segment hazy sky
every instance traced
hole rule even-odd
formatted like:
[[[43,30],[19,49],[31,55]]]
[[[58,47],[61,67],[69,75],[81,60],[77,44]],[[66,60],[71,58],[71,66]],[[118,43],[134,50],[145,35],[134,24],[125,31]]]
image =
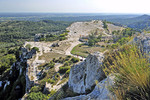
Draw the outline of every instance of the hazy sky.
[[[113,13],[150,13],[150,0],[0,0],[0,12],[60,12],[65,13],[63,12],[76,13]]]

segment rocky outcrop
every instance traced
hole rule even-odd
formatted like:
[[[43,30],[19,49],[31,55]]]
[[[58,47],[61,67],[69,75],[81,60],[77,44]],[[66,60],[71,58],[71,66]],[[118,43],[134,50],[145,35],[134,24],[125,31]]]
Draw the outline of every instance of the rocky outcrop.
[[[141,35],[137,36],[134,38],[133,43],[136,43],[139,47],[141,50],[142,51],[150,56],[150,33],[141,33]]]
[[[74,97],[69,97],[62,100],[110,100],[115,99],[115,96],[110,92],[108,88],[114,84],[114,77],[115,76],[112,75],[108,76],[108,77],[97,84],[94,89],[90,94],[86,95],[82,95]]]
[[[86,59],[86,60],[78,64],[73,66],[70,71],[68,84],[70,89],[74,90],[72,91],[79,94],[83,94],[88,92],[92,90],[92,86],[93,87],[95,86],[95,82],[96,80],[99,81],[103,80],[106,77],[103,71],[101,66],[102,64],[103,59],[104,57],[102,53],[97,53],[99,52],[92,54],[90,54]]]
[[[0,85],[1,95],[6,94],[6,95],[10,95],[9,97],[3,96],[5,97],[0,97],[0,99],[3,99],[1,100],[8,98],[14,100],[20,98],[24,95],[25,92],[27,92],[31,82],[30,81],[27,74],[28,70],[27,69],[28,66],[27,61],[28,59],[32,58],[32,56],[36,54],[36,50],[32,49],[33,50],[29,51],[25,48],[23,47],[19,49],[20,54],[16,62],[11,66],[10,71],[9,70],[7,74],[6,72],[6,75],[1,76],[2,81],[0,81]]]

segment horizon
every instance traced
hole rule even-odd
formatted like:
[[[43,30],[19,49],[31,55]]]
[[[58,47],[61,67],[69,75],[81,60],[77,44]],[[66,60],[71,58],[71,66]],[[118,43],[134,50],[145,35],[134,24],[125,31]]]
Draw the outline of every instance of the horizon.
[[[149,8],[150,10],[149,1],[147,0],[141,0],[139,1],[135,0],[129,1],[131,0],[122,0],[124,1],[116,0],[104,0],[106,1],[98,0],[75,0],[77,1],[71,0],[41,0],[12,0],[14,1],[8,0],[1,0],[0,3],[0,13],[100,13],[123,14],[150,14]]]
[[[90,12],[91,13],[83,12],[0,12],[0,14],[84,14],[84,15],[88,14],[92,14],[95,15],[93,14],[100,15],[150,15],[150,13],[100,13],[96,12],[98,13]]]

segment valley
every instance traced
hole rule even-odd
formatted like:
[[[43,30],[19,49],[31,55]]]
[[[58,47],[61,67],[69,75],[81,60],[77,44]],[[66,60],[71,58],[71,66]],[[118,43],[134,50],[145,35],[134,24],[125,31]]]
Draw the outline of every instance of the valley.
[[[28,70],[26,74],[29,78],[29,79],[26,84],[29,84],[26,90],[32,90],[31,86],[32,88],[41,84],[40,82],[42,73],[48,73],[48,70],[49,72],[51,68],[49,69],[48,67],[44,68],[45,65],[46,67],[46,64],[52,61],[55,62],[54,59],[59,59],[62,57],[66,57],[71,56],[79,59],[80,61],[81,62],[85,60],[86,58],[77,54],[72,54],[71,52],[73,48],[82,43],[83,44],[87,42],[85,42],[80,41],[81,36],[82,37],[88,37],[89,35],[94,33],[96,35],[102,34],[102,36],[112,36],[111,31],[123,30],[123,27],[115,26],[111,24],[108,24],[109,28],[108,26],[108,31],[102,27],[104,26],[102,21],[92,21],[88,22],[76,22],[67,28],[65,29],[68,31],[68,35],[66,40],[61,41],[47,42],[44,41],[40,42],[25,42],[24,47],[26,47],[30,44],[30,48],[37,47],[38,49],[37,53],[30,59],[27,62],[29,66],[27,70]],[[63,72],[63,74],[59,72],[61,67],[65,65],[62,63],[57,62],[55,63],[54,64],[54,70],[53,68],[54,73],[59,73],[58,79],[57,81],[53,83],[48,83],[50,82],[46,81],[44,89],[47,89],[47,91],[57,91],[61,89],[67,82],[69,77],[64,74]],[[104,47],[99,46],[97,47],[92,47],[92,51],[88,51],[89,55],[90,53],[99,52],[99,49],[101,49],[105,48],[104,53],[107,52],[107,48],[106,47],[109,43],[106,42],[105,44],[106,46]],[[38,68],[40,67],[38,66],[43,66],[42,70]],[[87,48],[91,48],[91,47],[87,45]],[[43,57],[47,55],[49,56],[47,57]],[[50,58],[49,60],[45,58]],[[65,64],[67,62],[66,60]],[[55,57],[54,55],[55,53]],[[25,96],[24,98],[26,98]],[[54,46],[55,45],[57,46]]]
[[[149,76],[149,70],[148,66],[149,56],[149,32],[145,30],[141,32],[131,28],[127,27],[130,24],[119,25],[121,24],[109,22],[109,20],[98,20],[66,22],[45,20],[41,20],[39,21],[12,21],[4,22],[6,21],[0,23],[0,35],[2,36],[0,39],[2,45],[0,45],[0,91],[0,99],[3,100],[71,100],[110,100],[121,97],[124,98],[129,98],[134,95],[129,93],[132,91],[135,95],[138,90],[137,95],[141,95],[135,98],[140,99],[142,94],[147,99],[146,95],[142,93],[148,92],[148,90],[144,88],[144,92],[141,92],[143,88],[143,83],[147,89],[149,86],[146,80]],[[134,15],[129,17],[125,16],[126,20],[133,19]],[[138,17],[134,17],[138,20],[144,16]],[[9,28],[10,29],[5,30],[7,23]],[[136,89],[131,86],[137,86],[140,87]],[[125,95],[116,94],[119,92]],[[113,20],[111,21],[115,21],[116,16]],[[18,29],[18,23],[20,27]],[[23,30],[21,26],[25,28]],[[30,27],[27,25],[31,24]],[[142,78],[145,76],[146,78]],[[5,96],[1,96],[5,94]]]

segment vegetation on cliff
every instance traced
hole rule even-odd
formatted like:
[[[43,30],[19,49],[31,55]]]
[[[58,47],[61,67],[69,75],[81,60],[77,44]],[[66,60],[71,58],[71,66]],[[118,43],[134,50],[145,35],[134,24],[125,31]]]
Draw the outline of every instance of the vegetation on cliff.
[[[105,59],[104,62],[104,69],[106,74],[112,73],[115,74],[116,77],[115,84],[110,90],[116,95],[117,99],[122,100],[146,100],[150,99],[150,78],[150,74],[149,61],[147,57],[147,55],[143,54],[140,49],[137,48],[137,46],[131,45],[125,45],[118,50],[109,54],[108,55]]]

